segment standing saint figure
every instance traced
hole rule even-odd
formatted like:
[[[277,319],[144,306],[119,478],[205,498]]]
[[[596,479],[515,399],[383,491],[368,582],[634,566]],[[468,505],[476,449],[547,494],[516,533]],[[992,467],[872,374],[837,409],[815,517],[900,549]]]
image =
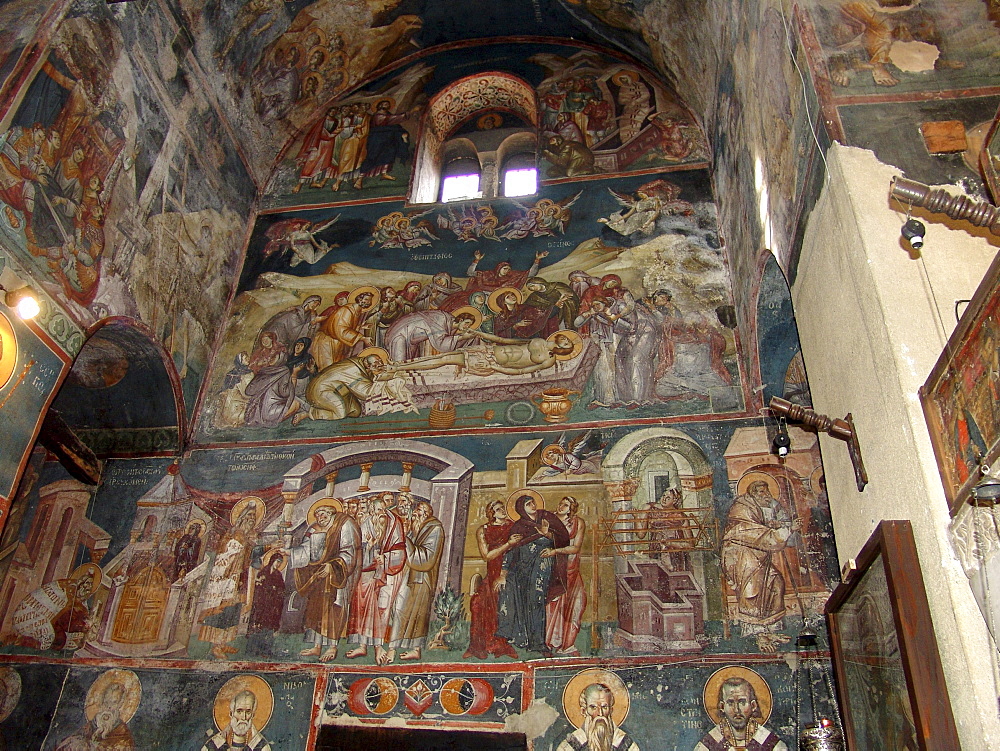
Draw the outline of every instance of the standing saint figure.
[[[296,592],[306,600],[304,623],[306,630],[305,639],[313,645],[299,653],[304,657],[319,657],[322,662],[336,659],[339,641],[345,634],[352,591],[357,580],[361,546],[360,530],[355,519],[342,511],[342,502],[336,499],[326,499],[318,502],[310,511],[315,520],[309,525],[303,542],[287,551],[295,576]]]
[[[762,677],[753,670],[739,666],[730,666],[717,671],[707,680],[704,692],[704,704],[709,716],[716,724],[695,746],[693,751],[726,751],[730,749],[745,749],[749,751],[788,751],[787,745],[770,729],[765,726],[772,705],[770,689]]]
[[[202,547],[202,538],[206,525],[198,519],[188,524],[185,532],[176,542],[173,551],[174,555],[173,570],[173,580],[177,581],[181,579],[189,572],[198,565]]]
[[[486,563],[486,577],[482,578],[477,574],[473,575],[472,594],[470,598],[470,642],[463,659],[473,658],[486,659],[488,655],[518,657],[517,653],[507,640],[496,635],[498,624],[498,605],[497,584],[500,577],[503,556],[523,538],[520,534],[509,534],[513,523],[508,515],[503,500],[494,500],[487,505],[486,512],[487,523],[480,526],[475,534],[480,555]]]
[[[380,291],[373,287],[365,286],[351,292],[346,304],[334,308],[319,330],[313,350],[318,368],[322,370],[355,354],[365,347],[374,345],[374,338],[367,330],[366,320],[370,312],[377,307],[380,300]]]
[[[205,587],[202,593],[199,640],[212,643],[210,655],[218,659],[225,659],[239,650],[229,644],[238,637],[244,609],[249,608],[251,588],[250,563],[259,525],[264,515],[264,505],[261,499],[251,496],[236,503],[231,514],[232,527],[219,541]]]
[[[399,648],[407,650],[400,659],[406,661],[419,660],[428,633],[430,618],[444,544],[444,530],[440,521],[435,517],[430,503],[420,500],[413,509],[405,540],[406,550],[405,585],[398,602],[402,605],[394,615],[391,639]]]
[[[544,559],[560,555],[566,562],[566,590],[546,603],[546,644],[556,656],[580,656],[575,644],[580,631],[582,616],[587,603],[587,598],[580,565],[581,553],[587,524],[578,516],[579,502],[572,496],[565,496],[560,501],[557,512],[569,535],[569,543],[565,546],[542,551],[541,555]]]
[[[386,508],[385,500],[380,495],[368,499],[368,514],[360,523],[362,553],[360,577],[351,600],[347,641],[358,645],[345,654],[347,658],[355,658],[367,655],[369,645],[375,645],[377,665],[390,664],[395,658],[395,644],[391,643],[391,618],[394,603],[403,584],[402,576],[406,560],[406,539],[402,520],[394,513]]]
[[[769,485],[775,481],[769,478],[750,481],[745,493],[737,497],[729,511],[722,544],[722,565],[728,583],[736,596],[736,619],[740,621],[743,636],[755,636],[760,651],[773,652],[789,637],[779,633],[785,613],[785,579],[774,563],[774,557],[791,545],[792,534],[801,528],[801,519],[793,518],[772,493]],[[767,477],[757,472],[758,477]]]
[[[256,573],[252,605],[249,616],[246,653],[259,656],[272,656],[274,634],[279,630],[284,609],[286,584],[285,573],[288,558],[278,550],[273,550],[264,555],[260,571]]]
[[[500,576],[496,584],[499,593],[497,636],[522,649],[550,654],[546,641],[546,604],[566,592],[566,561],[564,556],[543,557],[543,551],[569,546],[570,538],[565,526],[557,515],[540,507],[542,499],[535,491],[515,491],[513,518],[517,519],[511,529],[511,537],[520,534],[521,538],[504,556]]]

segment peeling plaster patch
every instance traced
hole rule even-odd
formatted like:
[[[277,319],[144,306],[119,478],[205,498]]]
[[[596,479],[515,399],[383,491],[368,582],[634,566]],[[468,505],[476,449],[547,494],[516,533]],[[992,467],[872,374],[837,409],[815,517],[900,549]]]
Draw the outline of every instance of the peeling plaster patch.
[[[909,354],[909,348],[906,344],[902,344],[901,349],[901,357],[908,369],[910,375],[916,377],[917,373],[915,361]]]
[[[921,41],[912,41],[908,42],[894,42],[890,50],[889,57],[891,62],[902,71],[911,72],[920,72],[933,70],[936,61],[940,54],[939,49],[935,46]]]
[[[546,699],[535,699],[524,713],[509,716],[505,722],[504,732],[524,733],[529,741],[531,741],[544,735],[554,722],[559,718],[560,714],[556,709],[547,704]]]
[[[348,715],[341,715],[334,718],[327,720],[324,724],[347,726],[361,726],[365,724],[359,718]]]
[[[798,669],[799,661],[799,657],[797,653],[793,652],[786,652],[782,654],[785,661],[790,670],[794,673]]]

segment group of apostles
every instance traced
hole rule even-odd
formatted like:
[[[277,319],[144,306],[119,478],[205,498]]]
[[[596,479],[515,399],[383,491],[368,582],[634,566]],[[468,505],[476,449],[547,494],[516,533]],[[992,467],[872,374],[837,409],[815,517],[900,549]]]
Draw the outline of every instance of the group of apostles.
[[[198,639],[211,643],[211,655],[222,660],[239,650],[231,644],[241,633],[241,623],[245,623],[248,651],[267,655],[275,633],[282,630],[288,604],[294,594],[308,646],[299,653],[303,657],[315,657],[324,662],[336,659],[340,640],[346,638],[350,646],[344,657],[360,658],[373,648],[378,665],[400,660],[419,660],[426,642],[446,535],[430,503],[405,492],[384,491],[346,499],[325,499],[312,504],[303,536],[291,543],[267,543],[257,529],[259,514],[251,505],[241,510],[230,530],[219,541],[201,597]]]
[[[241,352],[226,376],[215,418],[216,426],[274,427],[286,420],[338,419],[388,411],[416,411],[398,375],[455,364],[460,374],[484,376],[496,373],[515,376],[546,369],[560,360],[578,356],[586,339],[599,351],[594,369],[591,407],[635,408],[677,398],[707,398],[710,388],[730,385],[733,378],[723,362],[727,344],[718,324],[702,313],[683,315],[668,289],[656,289],[650,295],[634,294],[616,273],[596,277],[583,270],[570,271],[566,281],[548,281],[537,274],[547,251],[537,253],[529,270],[515,270],[509,261],[500,261],[491,269],[479,270],[484,254],[476,249],[463,287],[446,272],[438,272],[428,282],[408,281],[402,288],[363,286],[337,293],[332,305],[322,309],[322,296],[310,295],[299,304],[276,313],[262,327],[251,350]]]

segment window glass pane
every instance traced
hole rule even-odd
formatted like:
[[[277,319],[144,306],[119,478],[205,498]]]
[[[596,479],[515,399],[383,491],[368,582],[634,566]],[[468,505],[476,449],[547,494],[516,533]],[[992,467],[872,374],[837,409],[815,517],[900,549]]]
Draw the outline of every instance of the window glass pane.
[[[482,197],[479,189],[480,177],[478,174],[466,174],[445,177],[442,183],[441,201],[444,202]]]
[[[504,174],[504,187],[503,194],[508,197],[530,195],[536,193],[537,189],[537,171],[533,168],[528,169],[513,169],[507,170]]]

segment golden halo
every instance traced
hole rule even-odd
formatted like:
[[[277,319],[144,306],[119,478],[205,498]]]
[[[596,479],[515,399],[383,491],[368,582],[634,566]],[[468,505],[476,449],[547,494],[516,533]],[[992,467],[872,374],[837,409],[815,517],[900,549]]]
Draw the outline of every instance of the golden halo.
[[[819,482],[824,476],[823,466],[819,466],[809,475],[809,485],[814,495],[818,495],[820,491]]]
[[[374,108],[377,109],[379,105],[383,102],[388,102],[390,105],[390,110],[395,109],[396,104],[395,100],[391,97],[384,97],[375,101]]]
[[[84,563],[73,571],[70,576],[70,580],[80,580],[86,577],[91,578],[91,592],[96,592],[103,576],[103,572],[99,566],[93,563]]]
[[[517,499],[525,495],[530,496],[535,499],[537,509],[544,509],[544,500],[538,492],[530,489],[520,489],[513,492],[508,498],[506,503],[506,507],[509,518],[514,521],[520,520],[520,516],[515,509]]]
[[[495,113],[489,113],[479,117],[476,122],[477,128],[480,130],[490,130],[495,128],[502,124],[503,121],[501,116]]]
[[[513,292],[517,296],[518,305],[524,301],[520,290],[512,287],[501,287],[490,293],[487,302],[488,307],[495,312],[501,312],[500,298],[509,292]]]
[[[0,706],[0,723],[8,718],[20,700],[22,687],[21,677],[17,671],[10,667],[0,667],[0,683],[2,683],[5,691],[5,697],[3,702]]]
[[[344,507],[343,500],[337,498],[327,497],[319,500],[311,505],[307,513],[307,521],[310,526],[316,522],[316,510],[322,507],[332,508],[339,512],[343,513]]]
[[[630,698],[628,690],[621,678],[614,672],[600,668],[589,668],[578,673],[568,681],[564,689],[562,700],[565,717],[578,729],[583,725],[584,716],[579,703],[580,697],[585,688],[593,684],[603,684],[610,690],[614,698],[614,704],[612,710],[612,718],[615,726],[620,727],[627,716],[630,705]]]
[[[9,320],[0,312],[0,388],[4,387],[13,375],[17,360],[17,343],[13,328]]]
[[[325,29],[317,24],[313,23],[304,31],[306,32],[302,37],[304,41],[308,42],[315,33],[317,40],[313,47],[318,47],[325,48],[329,47],[329,38]]]
[[[572,353],[564,354],[559,354],[555,355],[556,359],[562,361],[570,360],[576,357],[582,352],[584,344],[581,335],[574,331],[570,330],[558,330],[545,339],[551,344],[555,343],[555,337],[561,335],[565,336],[572,341],[573,345]]]
[[[472,315],[474,319],[474,323],[472,328],[477,329],[480,327],[483,321],[483,316],[481,311],[472,306],[462,306],[451,312],[453,316],[456,320],[461,314],[468,314]]]
[[[723,716],[718,707],[718,702],[720,688],[723,682],[730,678],[737,677],[746,680],[753,688],[757,698],[758,709],[761,716],[758,720],[761,725],[766,724],[772,708],[772,696],[769,686],[763,677],[751,669],[741,666],[728,666],[715,671],[706,682],[703,694],[703,702],[707,713],[715,725],[720,725]]]
[[[277,567],[279,571],[284,571],[288,562],[288,556],[279,550],[275,549],[264,554],[262,558],[262,568],[266,568],[269,564],[271,560],[277,557],[281,559]]]
[[[86,695],[85,712],[88,721],[92,721],[99,710],[102,695],[109,684],[116,683],[121,684],[124,688],[124,694],[120,714],[120,721],[127,724],[134,715],[141,700],[142,691],[140,682],[134,671],[121,669],[110,669],[99,676],[91,686]]]
[[[230,515],[230,521],[231,525],[235,526],[242,513],[247,506],[253,506],[255,515],[255,528],[261,524],[265,513],[265,506],[264,502],[261,498],[254,496],[247,496],[235,504]]]
[[[555,461],[565,453],[564,449],[558,444],[550,444],[543,449],[541,453],[541,459],[545,462],[550,463]]]
[[[742,476],[738,482],[737,487],[737,496],[745,495],[749,487],[753,482],[760,481],[766,482],[770,490],[773,497],[777,499],[780,495],[778,484],[774,477],[766,473],[758,471],[749,471]]]
[[[612,76],[612,81],[619,86],[629,83],[635,83],[640,79],[639,75],[636,71],[628,70],[622,70]]]
[[[234,696],[244,690],[249,690],[255,695],[257,702],[255,715],[252,722],[255,729],[261,731],[265,728],[271,717],[274,703],[273,695],[270,685],[257,675],[238,675],[226,682],[219,691],[215,699],[213,714],[217,729],[221,731],[230,724],[230,702]]]
[[[299,91],[304,90],[305,86],[304,87],[305,81],[311,79],[315,81],[316,85],[315,91],[319,92],[322,87],[322,77],[317,73],[311,73],[303,77],[302,81],[302,85]]]
[[[348,295],[348,302],[353,303],[357,302],[357,298],[363,293],[368,292],[372,294],[372,303],[367,307],[362,309],[363,312],[368,312],[375,308],[381,301],[381,295],[380,290],[373,286],[367,285],[355,289]]]
[[[318,51],[321,55],[321,62],[315,69],[321,69],[326,66],[329,59],[329,54],[327,50],[317,45],[310,48],[305,59],[305,63],[311,67],[312,67],[312,59]]]
[[[197,519],[189,519],[185,526],[185,530],[192,525],[196,525],[198,528],[198,536],[203,537],[205,533],[207,526],[203,520],[195,518]]]
[[[363,360],[370,355],[377,355],[384,365],[390,362],[388,351],[380,347],[368,347],[359,352],[357,356],[359,359]]]

